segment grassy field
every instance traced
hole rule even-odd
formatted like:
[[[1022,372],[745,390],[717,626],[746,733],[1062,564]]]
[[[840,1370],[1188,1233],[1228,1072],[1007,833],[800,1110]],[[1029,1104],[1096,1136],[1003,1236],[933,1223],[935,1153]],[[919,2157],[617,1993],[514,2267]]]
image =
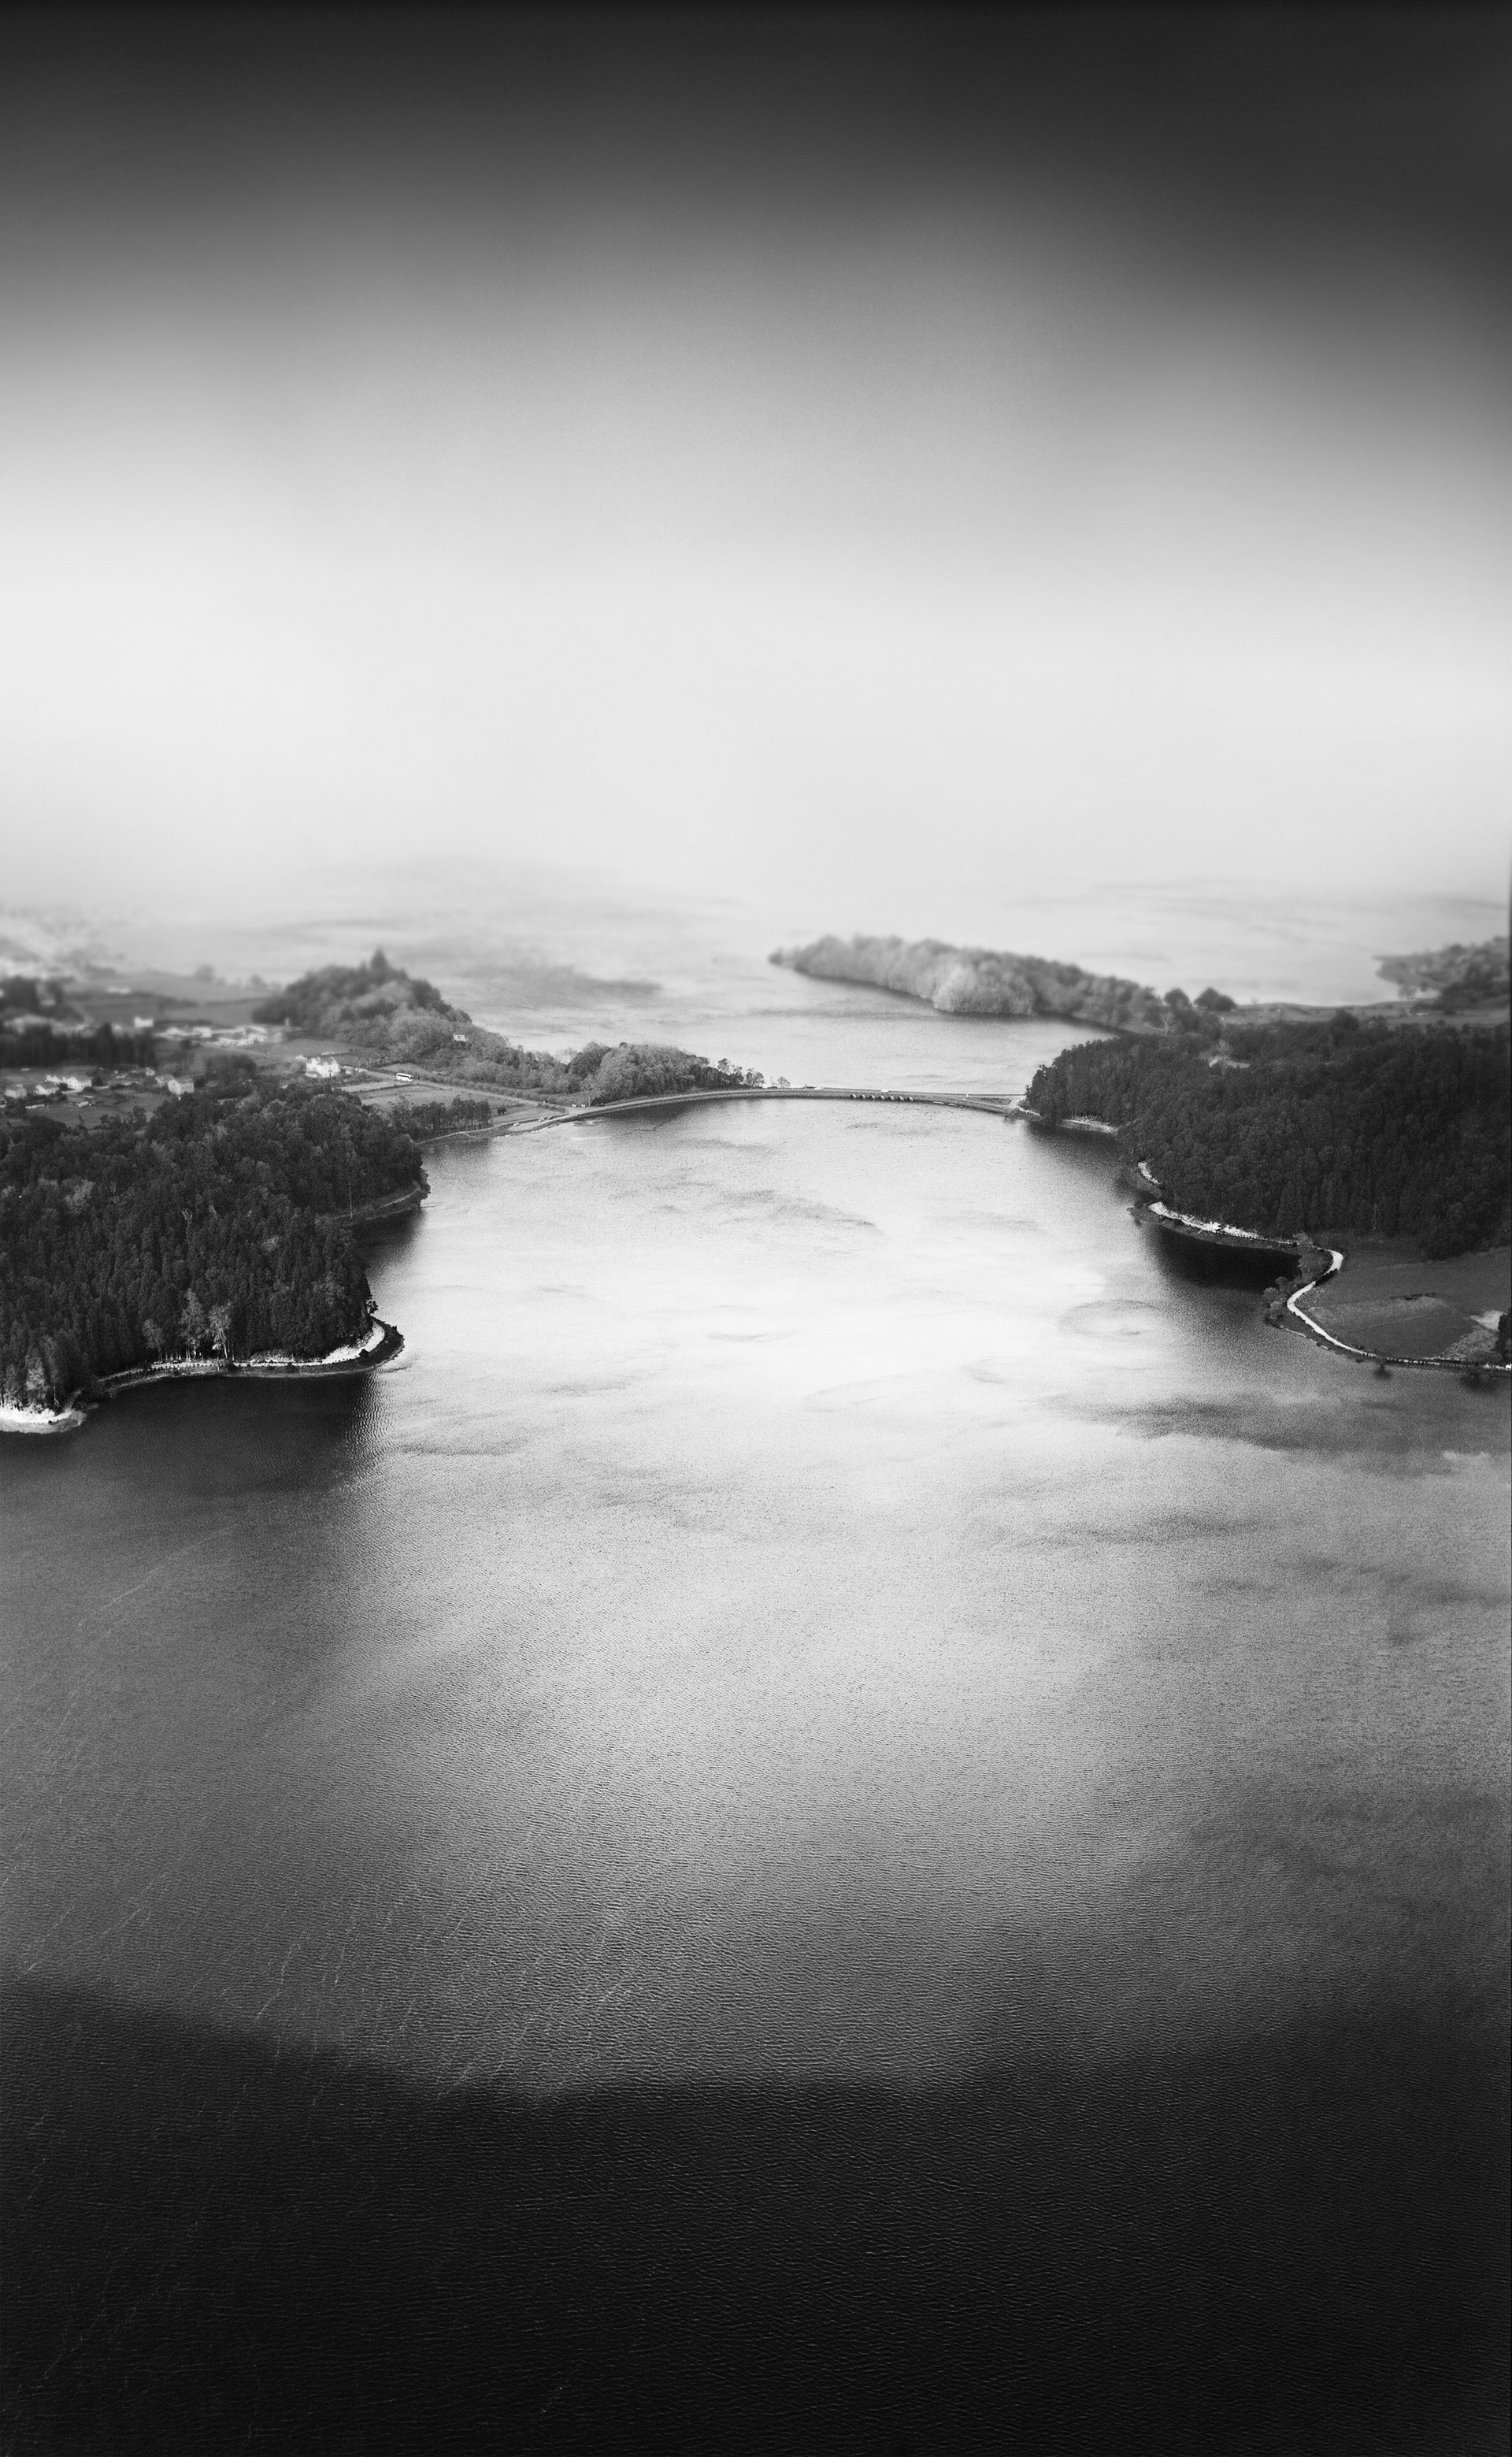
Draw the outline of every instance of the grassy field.
[[[1360,1245],[1348,1250],[1341,1275],[1305,1302],[1317,1321],[1337,1337],[1360,1348],[1405,1357],[1489,1353],[1494,1348],[1494,1318],[1512,1306],[1512,1249],[1502,1248],[1435,1262],[1425,1261],[1400,1241]]]
[[[1505,1025],[1509,1018],[1505,1000],[1498,998],[1448,1016],[1430,1001],[1410,1000],[1358,1003],[1340,1008],[1286,1001],[1257,1001],[1240,1005],[1230,1020],[1236,1023],[1320,1023],[1339,1013],[1352,1013],[1364,1023],[1383,1023],[1393,1030],[1487,1030]]]

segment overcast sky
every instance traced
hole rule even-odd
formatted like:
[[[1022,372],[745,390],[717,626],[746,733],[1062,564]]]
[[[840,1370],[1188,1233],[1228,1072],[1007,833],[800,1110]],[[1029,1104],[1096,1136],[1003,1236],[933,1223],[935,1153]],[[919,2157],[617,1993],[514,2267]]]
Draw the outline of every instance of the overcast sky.
[[[344,857],[449,854],[602,864],[643,881],[730,887],[756,865],[803,870],[836,895],[859,869],[908,927],[922,872],[951,878],[1350,878],[1501,895],[1512,770],[1512,410],[1507,154],[1512,56],[1503,18],[1432,12],[981,18],[288,19],[9,20],[0,108],[0,717],[6,894],[36,898],[172,889],[210,903]]]

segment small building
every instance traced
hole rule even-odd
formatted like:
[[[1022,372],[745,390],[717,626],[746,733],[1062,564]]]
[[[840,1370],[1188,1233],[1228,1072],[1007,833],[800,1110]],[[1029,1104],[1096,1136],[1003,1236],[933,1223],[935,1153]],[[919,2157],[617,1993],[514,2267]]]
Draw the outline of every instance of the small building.
[[[305,1063],[305,1072],[307,1076],[320,1080],[332,1080],[339,1077],[342,1070],[339,1063],[334,1056],[323,1055],[306,1059]]]

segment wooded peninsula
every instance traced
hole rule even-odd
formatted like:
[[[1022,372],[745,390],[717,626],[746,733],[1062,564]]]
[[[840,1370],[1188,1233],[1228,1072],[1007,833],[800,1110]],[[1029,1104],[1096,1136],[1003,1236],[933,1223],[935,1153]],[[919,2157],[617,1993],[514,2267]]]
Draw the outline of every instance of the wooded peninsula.
[[[761,1084],[760,1076],[658,1043],[591,1043],[566,1060],[524,1049],[475,1023],[430,984],[390,965],[380,950],[367,964],[311,973],[262,1003],[257,1020],[337,1040],[368,1064],[420,1063],[427,1077],[464,1086],[451,1096],[379,1109],[344,1091],[285,1073],[248,1055],[211,1051],[198,1085],[146,1110],[69,1125],[21,1097],[0,1117],[0,1409],[23,1421],[56,1414],[123,1373],[273,1360],[312,1365],[364,1343],[374,1306],[354,1234],[361,1217],[423,1198],[422,1143],[489,1123],[485,1089],[525,1091],[597,1105],[650,1093]],[[10,1063],[110,1065],[152,1060],[153,1035],[85,1029],[51,985],[24,981],[12,999],[4,1052]]]
[[[1038,1070],[1028,1086],[1028,1105],[1048,1125],[1091,1117],[1117,1128],[1129,1163],[1144,1162],[1175,1209],[1270,1236],[1327,1239],[1330,1233],[1414,1240],[1429,1259],[1506,1244],[1511,1231],[1512,1142],[1508,1119],[1509,1028],[1466,1031],[1445,1026],[1404,1032],[1361,1021],[1346,1009],[1318,1023],[1247,1023],[1193,1008],[1167,1039],[1079,1043]]]
[[[89,1132],[44,1117],[8,1118],[0,1128],[0,1396],[8,1408],[56,1409],[108,1376],[177,1359],[241,1359],[263,1353],[312,1360],[364,1337],[371,1314],[368,1282],[348,1223],[361,1207],[407,1190],[424,1192],[419,1144],[407,1131],[346,1096],[298,1085],[268,1085],[240,1073],[213,1077],[204,1088],[135,1119],[111,1120]]]

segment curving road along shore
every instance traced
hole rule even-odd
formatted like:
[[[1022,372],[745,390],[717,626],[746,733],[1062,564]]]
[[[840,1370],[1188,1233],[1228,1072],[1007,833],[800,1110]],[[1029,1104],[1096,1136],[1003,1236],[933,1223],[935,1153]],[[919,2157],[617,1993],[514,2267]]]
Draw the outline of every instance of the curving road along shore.
[[[1339,1339],[1307,1311],[1300,1301],[1341,1270],[1346,1257],[1339,1249],[1330,1249],[1331,1269],[1290,1295],[1286,1301],[1286,1311],[1308,1334],[1336,1352],[1354,1360],[1409,1370],[1452,1371],[1474,1373],[1512,1374],[1512,1359],[1445,1354],[1411,1358],[1385,1352],[1366,1350]]]

